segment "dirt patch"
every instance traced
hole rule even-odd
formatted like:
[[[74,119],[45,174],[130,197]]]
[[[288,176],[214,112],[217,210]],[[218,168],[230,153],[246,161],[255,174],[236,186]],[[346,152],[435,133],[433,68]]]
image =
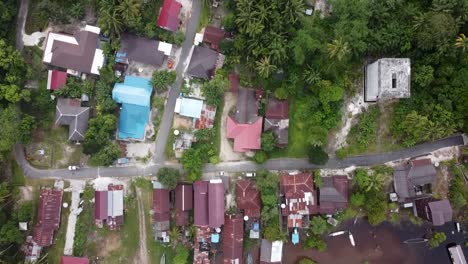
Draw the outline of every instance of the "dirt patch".
[[[136,264],[143,263],[149,263],[148,250],[147,251],[146,225],[144,213],[144,208],[142,198],[141,189],[137,188],[137,200],[138,204],[139,222],[139,250],[133,262]]]
[[[121,239],[119,234],[115,233],[111,233],[111,234],[106,237],[107,238],[99,239],[100,241],[97,242],[98,247],[98,251],[100,256],[105,258],[105,257],[109,256],[112,252],[120,248],[121,246]]]
[[[224,106],[222,115],[221,120],[221,136],[220,157],[221,161],[236,161],[244,159],[241,154],[234,152],[230,143],[226,136],[227,133],[226,130],[227,117],[231,109],[234,108],[237,102],[237,97],[234,93],[226,92],[224,98],[225,105]]]
[[[434,186],[433,187],[433,191],[434,197],[438,198],[439,199],[447,199],[448,195],[449,182],[451,177],[448,168],[445,164],[441,164],[437,170],[436,182]]]
[[[33,187],[31,186],[21,186],[23,187],[19,187],[21,195],[21,200],[25,201],[29,201],[33,200]]]
[[[174,115],[173,123],[173,127],[174,129],[185,130],[191,130],[191,129],[193,126],[193,122],[191,119],[182,117],[176,114],[177,115]]]

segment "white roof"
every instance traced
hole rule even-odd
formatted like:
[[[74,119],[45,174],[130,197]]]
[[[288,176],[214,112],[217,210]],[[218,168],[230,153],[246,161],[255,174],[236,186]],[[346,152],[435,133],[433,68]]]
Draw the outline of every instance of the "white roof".
[[[282,260],[282,254],[283,242],[281,241],[274,241],[273,243],[272,241],[271,258],[271,262],[281,262]]]
[[[203,34],[199,33],[196,33],[194,40],[194,45],[198,45],[199,43],[203,42]]]
[[[104,51],[100,49],[96,49],[93,60],[93,63],[91,69],[91,73],[98,75],[99,75],[99,71],[102,67],[104,64],[104,60],[105,60],[103,52]]]
[[[25,222],[19,222],[19,230],[25,231],[29,229],[27,229],[27,224],[29,223]]]
[[[55,33],[49,33],[47,40],[46,46],[44,52],[43,62],[50,63],[52,59],[53,52],[52,49],[54,41],[66,42],[71,44],[78,45],[78,43],[75,37],[67,35]]]
[[[170,56],[171,54],[172,48],[172,44],[164,42],[162,42],[160,41],[158,46],[158,50],[163,52],[166,56]]]
[[[181,103],[181,98],[177,98],[174,110],[175,113],[180,113]]]
[[[113,191],[108,191],[108,215],[112,217],[120,216],[123,215],[123,190],[115,190]]]
[[[100,34],[100,28],[98,27],[87,25],[86,25],[84,30],[87,31],[92,32],[98,34]]]

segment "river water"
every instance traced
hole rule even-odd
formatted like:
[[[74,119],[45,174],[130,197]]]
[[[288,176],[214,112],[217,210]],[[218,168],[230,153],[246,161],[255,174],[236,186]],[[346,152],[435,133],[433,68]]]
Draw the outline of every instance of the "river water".
[[[315,250],[303,250],[301,245],[285,244],[283,250],[283,264],[294,264],[299,259],[304,256],[308,256],[319,263],[330,264],[360,264],[366,262],[374,264],[450,264],[451,262],[446,247],[448,243],[457,243],[462,246],[466,257],[468,257],[468,249],[464,246],[464,242],[468,240],[468,237],[466,233],[451,232],[455,230],[454,223],[448,223],[441,227],[434,228],[437,231],[446,233],[447,240],[437,248],[430,250],[426,243],[404,243],[404,241],[415,242],[415,239],[423,237],[432,227],[428,225],[420,226],[416,226],[408,222],[402,222],[398,227],[386,222],[376,227],[372,227],[367,221],[361,219],[354,225],[353,221],[345,222],[339,226],[337,230],[349,230],[353,234],[356,245],[355,248],[351,245],[347,234],[335,237],[327,237],[327,250],[324,252],[319,252]]]

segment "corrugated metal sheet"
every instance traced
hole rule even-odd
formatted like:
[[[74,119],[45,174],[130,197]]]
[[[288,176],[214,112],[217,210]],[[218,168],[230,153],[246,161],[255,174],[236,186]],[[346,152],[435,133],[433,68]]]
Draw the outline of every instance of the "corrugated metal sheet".
[[[224,223],[224,186],[221,180],[217,181],[211,180],[209,186],[208,191],[209,219],[209,226],[212,228],[216,228],[221,227]]]

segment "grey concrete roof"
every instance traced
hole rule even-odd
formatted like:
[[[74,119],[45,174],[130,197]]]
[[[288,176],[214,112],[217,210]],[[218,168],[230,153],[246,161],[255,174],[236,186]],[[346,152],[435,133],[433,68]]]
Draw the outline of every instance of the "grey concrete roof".
[[[438,226],[443,225],[447,222],[448,222],[452,221],[453,213],[453,211],[450,204],[448,200],[440,200],[442,201],[437,201],[429,202],[429,207],[431,212],[432,220],[433,225]]]
[[[382,58],[366,66],[365,75],[365,101],[375,101],[392,99],[397,98],[406,98],[410,97],[410,90],[411,72],[410,59],[406,58]]]
[[[56,113],[55,124],[65,125],[69,125],[69,141],[79,141],[83,140],[86,131],[88,127],[88,123],[90,108],[88,107],[81,107],[80,100],[67,98],[59,98],[57,102],[56,109]]]
[[[258,106],[257,101],[255,95],[255,91],[251,89],[239,89],[237,103],[236,107],[236,111],[233,117],[235,121],[241,124],[251,124],[255,122],[258,118]]]
[[[414,189],[415,187],[434,183],[436,179],[436,173],[435,169],[430,160],[426,159],[421,160],[414,160],[409,164],[395,168],[394,171],[394,188],[398,195],[400,200],[413,197],[416,195]]]
[[[124,52],[129,60],[153,66],[158,67],[162,66],[165,56],[163,52],[158,50],[159,42],[155,40],[144,38],[138,37],[134,35],[123,33],[120,38],[122,47],[119,52]]]
[[[192,55],[189,66],[188,65],[187,73],[192,76],[198,78],[207,79],[211,78],[214,74],[215,69],[218,56],[218,52],[215,51],[208,48],[199,46],[195,46]]]

